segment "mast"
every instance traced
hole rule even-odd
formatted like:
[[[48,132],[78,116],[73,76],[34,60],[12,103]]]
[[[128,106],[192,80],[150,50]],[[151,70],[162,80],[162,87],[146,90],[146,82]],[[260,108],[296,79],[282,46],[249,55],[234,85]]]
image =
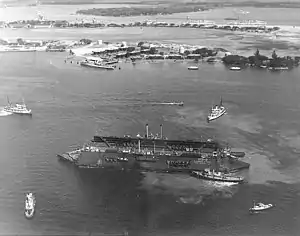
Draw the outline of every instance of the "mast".
[[[222,97],[221,95],[220,102],[220,106],[224,105],[222,103]]]

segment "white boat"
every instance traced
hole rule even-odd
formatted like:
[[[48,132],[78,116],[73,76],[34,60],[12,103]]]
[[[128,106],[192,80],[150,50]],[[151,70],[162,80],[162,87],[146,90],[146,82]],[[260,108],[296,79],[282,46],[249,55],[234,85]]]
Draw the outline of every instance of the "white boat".
[[[230,70],[237,71],[241,70],[241,67],[236,66],[232,66],[231,68],[230,66]]]
[[[152,105],[172,105],[183,106],[184,104],[184,102],[163,102],[161,103],[152,103]]]
[[[32,113],[31,109],[28,109],[24,101],[24,98],[23,100],[23,104],[19,104],[17,103],[14,105],[11,103],[10,102],[8,98],[7,97],[8,101],[8,105],[4,107],[4,111],[9,113],[25,115],[32,115]]]
[[[226,109],[223,105],[222,102],[222,97],[219,105],[216,105],[211,108],[211,109],[210,113],[207,118],[207,122],[213,121],[213,120],[217,119],[225,114],[227,110]]]
[[[25,212],[24,210],[25,217],[29,219],[33,217],[35,212],[36,199],[33,193],[32,194],[31,192],[26,194],[25,205]]]
[[[249,211],[253,213],[254,212],[260,212],[271,208],[275,206],[272,204],[256,203],[254,201],[253,205],[254,206],[250,208]]]
[[[191,66],[187,68],[189,69],[187,70],[198,70],[200,68],[196,66]]]
[[[284,70],[288,70],[290,68],[286,67],[269,67],[269,70],[278,71]]]
[[[244,182],[244,178],[243,177],[228,175],[230,174],[221,173],[223,172],[207,169],[203,170],[205,171],[193,171],[192,174],[194,176],[202,179],[214,181],[219,182],[227,182],[236,183],[240,183]]]
[[[115,66],[111,66],[103,63],[103,62],[100,58],[98,59],[87,59],[84,61],[80,62],[80,65],[83,66],[95,68],[110,70],[114,70],[116,68]]]

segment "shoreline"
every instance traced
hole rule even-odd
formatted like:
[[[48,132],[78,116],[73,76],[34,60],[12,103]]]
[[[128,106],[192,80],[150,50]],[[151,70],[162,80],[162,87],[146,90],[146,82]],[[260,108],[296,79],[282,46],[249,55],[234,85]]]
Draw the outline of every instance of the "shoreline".
[[[226,21],[221,24],[218,24],[213,21],[197,20],[190,20],[184,21],[180,23],[152,20],[137,21],[133,23],[115,23],[113,22],[109,23],[99,22],[94,20],[90,21],[70,21],[64,20],[60,21],[56,20],[26,20],[21,21],[16,21],[4,23],[5,22],[0,23],[0,28],[7,28],[16,29],[25,28],[29,29],[50,28],[68,29],[73,28],[124,28],[128,27],[130,28],[137,27],[144,28],[142,27],[165,28],[189,28],[209,30],[237,31],[241,32],[256,33],[261,33],[270,34],[280,30],[281,28],[278,26],[273,26],[267,25],[267,23],[263,21],[253,21],[249,20],[245,21]]]
[[[0,52],[37,52],[41,51],[52,52],[62,52],[69,51],[69,57],[66,57],[65,62],[76,57],[82,57],[86,59],[78,64],[83,66],[100,68],[105,69],[115,69],[117,66],[111,66],[121,61],[136,63],[139,61],[162,61],[166,60],[173,61],[191,60],[196,63],[205,62],[213,64],[221,62],[231,70],[241,70],[249,67],[253,67],[261,69],[268,69],[272,71],[290,70],[300,65],[300,56],[286,56],[282,57],[278,56],[274,49],[271,57],[261,55],[258,49],[252,56],[245,57],[231,52],[225,48],[208,47],[196,45],[178,44],[170,43],[172,44],[145,41],[141,41],[133,43],[121,42],[117,43],[105,42],[101,40],[95,41],[88,39],[82,39],[78,41],[66,42],[59,40],[30,41],[19,38],[14,42],[9,42],[4,40],[0,40]],[[187,68],[193,70],[198,70],[198,68]]]

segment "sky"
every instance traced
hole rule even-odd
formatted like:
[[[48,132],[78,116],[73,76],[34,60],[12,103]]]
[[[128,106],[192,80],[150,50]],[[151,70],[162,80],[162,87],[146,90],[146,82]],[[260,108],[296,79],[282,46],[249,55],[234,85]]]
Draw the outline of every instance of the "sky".
[[[65,2],[67,1],[76,3],[77,2],[90,2],[88,3],[95,2],[93,3],[109,2],[113,3],[114,2],[161,2],[159,1],[168,2],[174,2],[172,3],[179,2],[183,3],[186,2],[205,2],[209,3],[216,2],[233,3],[238,2],[262,2],[267,3],[284,2],[288,3],[291,2],[295,2],[300,3],[300,0],[143,0],[94,0],[40,0],[40,2],[45,3],[54,1],[57,2]],[[34,3],[37,1],[33,0],[0,0],[0,3],[19,3],[23,5],[26,4]]]

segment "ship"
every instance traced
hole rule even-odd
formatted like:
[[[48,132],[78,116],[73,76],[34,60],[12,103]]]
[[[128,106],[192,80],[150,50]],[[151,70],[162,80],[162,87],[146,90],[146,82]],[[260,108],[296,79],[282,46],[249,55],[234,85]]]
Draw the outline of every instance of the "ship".
[[[173,106],[171,105],[180,106],[184,106],[184,102],[180,101],[178,102],[160,102],[162,103],[156,102],[150,104],[154,106],[157,105],[166,105]]]
[[[213,181],[220,182],[242,183],[244,182],[244,178],[239,176],[233,176],[232,174],[228,173],[225,172],[227,171],[220,171],[220,167],[218,161],[216,160],[217,158],[217,154],[215,151],[212,156],[214,161],[213,161],[210,163],[215,165],[211,165],[210,168],[205,168],[204,170],[198,171],[192,171],[191,175],[197,178]]]
[[[135,137],[124,135],[124,137],[108,136],[101,136],[97,135],[85,145],[77,150],[56,155],[61,159],[74,163],[78,168],[103,168],[126,169],[139,169],[145,171],[168,172],[166,173],[177,172],[185,172],[190,173],[194,170],[203,170],[209,167],[211,162],[212,153],[218,153],[219,156],[229,159],[223,152],[223,147],[217,142],[213,140],[170,140],[163,136],[163,125],[160,126],[161,130],[160,134],[154,135],[150,134],[148,124],[146,124],[146,134],[143,136],[139,134]],[[225,167],[236,170],[245,168],[249,168],[249,164],[236,160],[230,160],[228,166],[225,162]]]
[[[25,216],[27,219],[31,219],[34,215],[35,211],[36,199],[33,193],[29,192],[31,193],[26,194],[25,204],[25,208],[24,212]]]
[[[217,119],[224,115],[226,112],[227,111],[225,107],[223,105],[222,98],[221,96],[220,104],[218,105],[213,106],[210,111],[210,113],[207,118],[207,122],[209,123],[209,122]]]
[[[193,171],[191,175],[202,179],[214,181],[219,182],[225,182],[238,183],[242,183],[244,182],[244,178],[242,177],[229,175],[222,172],[218,171],[217,172],[213,170],[206,169],[202,171]]]
[[[117,67],[116,66],[112,66],[106,63],[102,63],[104,62],[99,58],[95,58],[89,57],[91,58],[85,58],[87,59],[81,62],[80,63],[81,66],[89,67],[94,68],[109,70],[113,70]]]
[[[8,105],[4,107],[3,111],[10,113],[24,115],[32,115],[32,113],[31,109],[28,108],[25,103],[24,99],[23,98],[23,103],[21,104],[16,103],[14,106],[12,103],[10,103],[8,96],[7,98],[8,102]]]

